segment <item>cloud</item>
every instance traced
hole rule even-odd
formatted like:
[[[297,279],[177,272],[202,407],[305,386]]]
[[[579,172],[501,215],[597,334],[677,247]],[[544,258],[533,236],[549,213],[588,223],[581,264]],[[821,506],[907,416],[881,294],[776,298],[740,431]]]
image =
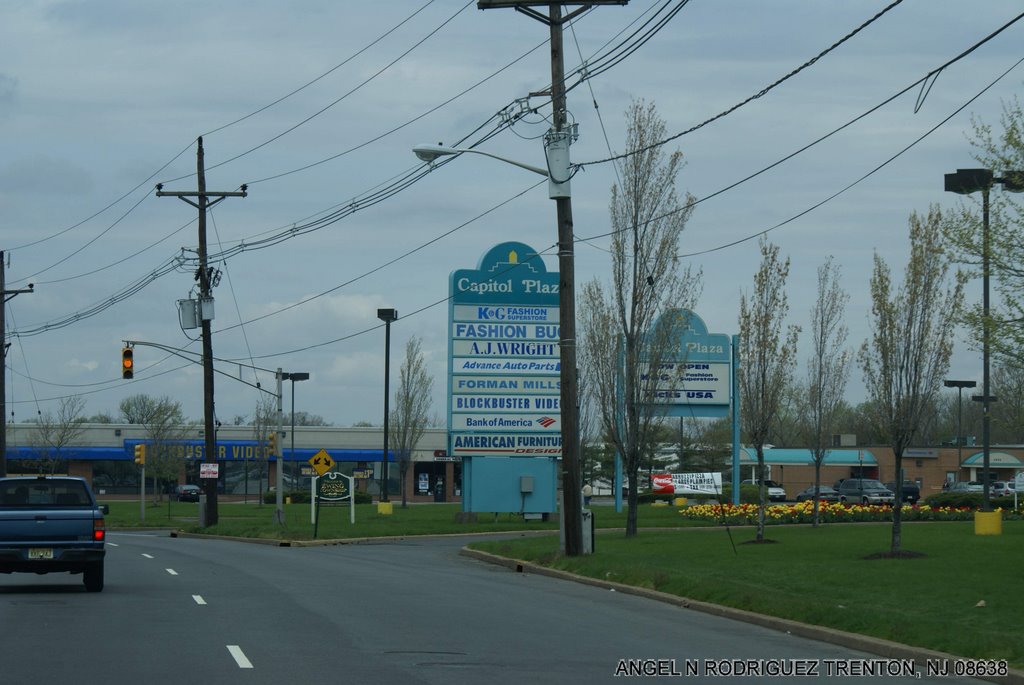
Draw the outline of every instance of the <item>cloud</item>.
[[[66,361],[66,366],[72,369],[80,369],[91,372],[99,368],[99,364],[96,360],[82,361],[76,358]]]
[[[14,103],[18,84],[15,78],[0,72],[0,114],[3,114],[5,109]]]
[[[0,193],[27,193],[51,195],[80,195],[93,192],[93,179],[89,171],[72,162],[41,154],[37,154],[30,157],[23,157],[12,161],[0,170]]]

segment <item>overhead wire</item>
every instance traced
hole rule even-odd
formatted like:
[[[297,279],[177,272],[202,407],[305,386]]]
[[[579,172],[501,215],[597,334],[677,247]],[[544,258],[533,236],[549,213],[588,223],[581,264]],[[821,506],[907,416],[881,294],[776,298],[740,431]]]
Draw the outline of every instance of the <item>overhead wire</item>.
[[[366,206],[371,206],[399,192],[412,183],[417,181],[435,168],[444,165],[439,163],[424,171],[416,171],[415,169],[403,177],[397,184],[393,184],[392,188],[382,194],[372,198],[367,202],[357,205],[354,201],[337,212],[312,222],[308,226],[295,227],[282,231],[270,238],[252,243],[242,242],[230,250],[218,255],[211,256],[210,258],[225,259],[231,256],[231,252],[238,252],[272,246],[290,238],[334,223],[344,216]],[[86,316],[72,315],[50,326],[57,327],[69,324]],[[27,335],[34,334],[51,329],[46,326],[41,326],[23,333]],[[120,301],[129,296],[128,291],[123,291],[116,296],[116,301]],[[97,313],[103,309],[87,310],[86,314]],[[503,126],[496,129],[491,135],[495,134],[507,126]],[[898,0],[889,6],[891,7],[903,0]],[[797,69],[796,71],[806,67],[806,65]],[[659,22],[659,30],[663,24]],[[599,236],[586,239],[591,240]],[[112,304],[117,302],[108,300]],[[581,168],[585,165],[576,165]],[[604,162],[613,160],[600,160]],[[674,9],[680,9],[681,5]],[[686,0],[682,0],[684,5]],[[618,44],[621,46],[625,42]],[[666,7],[668,3],[661,8]]]
[[[581,168],[591,165],[610,162],[642,153],[652,148],[662,146],[677,139],[700,129],[707,125],[732,113],[767,94],[796,75],[817,63],[821,58],[832,52],[879,19],[895,7],[903,2],[903,0],[895,0],[856,28],[817,55],[744,100],[688,129],[673,135],[663,140],[636,150],[631,150],[616,156],[575,165]]]
[[[414,18],[437,0],[429,0],[421,6],[403,20],[375,38],[339,63],[297,88],[269,103],[249,113],[230,122],[213,129],[204,134],[203,137],[207,137],[240,123],[269,109],[299,93],[344,66],[382,41]]]
[[[246,150],[227,159],[208,166],[207,171],[219,168],[248,155],[280,139],[321,115],[363,88],[403,59],[440,31],[471,5],[475,0],[470,0],[466,4],[405,51],[393,60],[341,96],[322,108],[281,132],[266,140]],[[168,184],[193,176],[190,174],[164,182]]]
[[[550,41],[544,40],[539,43],[510,62],[494,72],[460,92],[410,120],[379,135],[339,153],[304,166],[284,172],[252,181],[247,184],[251,185],[272,180],[295,173],[306,170],[348,154],[362,148],[398,131],[453,102],[510,68]],[[350,60],[346,60],[289,94],[247,115],[213,130],[218,131],[248,118],[271,107],[286,98],[298,92],[332,72]],[[48,281],[47,283],[63,282],[75,278],[91,275],[120,264],[138,255],[166,239],[165,238],[142,249],[134,254],[100,268],[92,270],[74,277],[70,277]],[[107,209],[126,197],[143,185],[143,183],[154,178],[159,171],[168,166],[185,152],[188,148],[187,146],[171,160],[164,165],[160,169],[149,176],[146,180],[139,184],[117,201],[108,206]],[[60,264],[81,251],[80,249],[56,263],[38,273],[42,273],[51,268]],[[100,234],[103,235],[108,232],[131,212],[130,210]],[[576,17],[570,24],[570,28],[574,29],[575,25],[582,17]],[[167,183],[193,176],[195,174],[191,174],[167,181]],[[397,28],[397,25],[381,36],[382,37],[391,33]],[[142,200],[148,197],[148,193],[131,209],[133,210],[140,204]],[[667,0],[666,2],[658,12],[661,12],[672,0]],[[379,39],[372,42],[360,52],[377,43]],[[640,15],[642,16],[630,23],[627,27],[631,26],[645,15]],[[98,236],[88,243],[82,249],[93,243],[100,236]],[[176,233],[184,228],[184,226],[171,234]],[[417,13],[426,7],[424,4]],[[583,69],[582,64],[576,71]],[[626,29],[619,32],[620,36]],[[683,5],[684,3],[689,0],[683,0]],[[87,219],[79,223],[84,223]],[[633,35],[637,35],[635,31]],[[604,45],[607,47],[608,43]]]
[[[1024,62],[1024,58],[1021,58],[980,91],[957,108],[950,114],[902,149],[869,171],[838,191],[798,213],[771,227],[737,240],[698,252],[679,254],[678,258],[688,258],[707,254],[725,249],[759,237],[788,224],[806,215],[843,194],[882,169],[901,156],[944,125],[974,102],[1011,72]]]
[[[898,153],[871,172],[852,184],[846,188],[820,203],[819,203],[810,209],[796,216],[801,216],[811,210],[837,196],[854,185],[873,173],[880,169],[904,152],[909,149],[915,144],[928,135],[929,134],[925,134],[925,136],[923,136],[906,148],[899,153]],[[979,97],[986,91],[990,88],[1011,70],[1017,66],[1018,62],[1006,72],[987,87],[966,103],[949,117],[945,119],[933,128],[929,133],[935,130],[951,118],[968,106],[972,102]],[[343,338],[336,339],[333,341],[328,341],[327,343],[317,344],[319,345],[308,346],[304,348],[299,348],[298,350],[294,350],[287,352],[278,353],[273,355],[265,355],[257,358],[265,358],[269,356],[280,356],[284,354],[288,354],[293,353],[297,351],[302,351],[308,349],[312,347],[317,347],[348,339],[362,333],[358,333],[350,336],[346,336]],[[965,56],[982,44],[993,37],[999,33],[1002,29],[999,31],[995,32],[989,36],[989,38],[982,41],[977,44],[970,50],[966,51],[959,56],[959,57],[949,61],[942,67],[940,69],[946,67]],[[694,253],[694,255],[680,255],[685,257],[692,256],[699,254],[703,254],[709,251],[704,251],[699,253]],[[698,201],[702,201],[709,198],[702,198]],[[367,330],[374,330],[380,326],[377,326],[372,329]],[[1014,22],[1011,22],[1004,27],[1008,26]],[[429,306],[435,306],[439,303],[434,304]],[[438,303],[446,301],[447,300],[442,300]],[[790,221],[796,218],[798,217],[793,217]],[[724,249],[725,245],[723,247],[717,249]],[[788,221],[782,223],[788,223]],[[609,160],[603,160],[606,161],[611,161]],[[933,74],[937,72],[932,72]],[[767,230],[772,230],[771,228]],[[416,311],[421,311],[420,309]]]

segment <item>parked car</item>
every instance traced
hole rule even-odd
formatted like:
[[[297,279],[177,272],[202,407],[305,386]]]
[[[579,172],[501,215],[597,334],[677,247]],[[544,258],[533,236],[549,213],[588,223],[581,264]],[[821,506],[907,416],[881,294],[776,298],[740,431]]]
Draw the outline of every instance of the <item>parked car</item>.
[[[874,504],[893,504],[895,500],[895,494],[876,479],[850,478],[842,481],[838,489],[840,496],[840,501],[849,503]]]
[[[913,481],[908,481],[904,480],[900,488],[895,481],[885,483],[885,487],[894,493],[901,491],[901,501],[913,505],[919,501],[920,497],[920,487]]]
[[[767,491],[767,496],[770,501],[784,501],[788,498],[783,487],[774,481],[766,479],[765,484]],[[757,481],[750,479],[742,481],[741,485],[758,485]]]
[[[974,481],[966,482],[958,481],[951,484],[947,490],[947,492],[954,493],[982,493],[984,489],[983,484],[979,481]]]
[[[827,485],[820,485],[819,490],[818,500],[826,502],[838,502],[840,498],[838,491],[832,487]],[[813,500],[814,496],[814,487],[813,485],[796,494],[796,501],[799,502]]]
[[[176,489],[176,494],[178,502],[199,502],[199,498],[202,490],[196,485],[179,485]]]

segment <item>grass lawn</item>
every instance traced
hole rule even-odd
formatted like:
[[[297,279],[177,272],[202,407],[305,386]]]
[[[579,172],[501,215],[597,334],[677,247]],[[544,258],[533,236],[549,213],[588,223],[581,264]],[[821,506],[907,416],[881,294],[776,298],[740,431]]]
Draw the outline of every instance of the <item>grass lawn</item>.
[[[517,515],[484,513],[478,514],[475,523],[457,523],[454,518],[460,510],[460,504],[414,504],[402,510],[400,501],[393,501],[393,515],[387,516],[378,514],[376,504],[356,505],[355,525],[350,523],[348,506],[322,506],[317,539],[328,539],[435,534],[458,534],[512,531],[557,531],[558,520],[525,522]],[[171,502],[169,508],[166,500],[159,505],[147,504],[144,523],[140,521],[139,501],[109,501],[110,513],[106,523],[110,528],[153,527],[170,527],[187,531],[220,535],[289,540],[312,540],[313,534],[309,503],[285,505],[286,528],[273,522],[274,505],[265,505],[218,502],[218,525],[202,529],[198,527],[198,504]],[[640,525],[650,527],[701,527],[710,525],[706,522],[682,520],[675,507],[647,507],[640,511]],[[617,514],[611,506],[596,507],[595,521],[602,528],[625,528],[626,511]]]
[[[735,552],[725,529],[644,531],[631,540],[613,532],[599,535],[594,556],[567,558],[558,554],[558,539],[532,538],[472,544],[479,549],[584,575],[658,590],[672,594],[976,658],[1006,659],[1014,669],[1024,667],[1024,638],[1017,626],[1024,613],[1024,598],[1018,590],[1024,561],[1024,521],[1004,521],[1002,536],[975,536],[972,522],[939,522],[903,524],[903,549],[925,554],[918,558],[867,560],[868,555],[889,550],[891,526],[884,524],[835,524],[815,529],[807,526],[771,526],[765,533],[775,544],[751,544],[755,532],[750,528],[732,529]]]

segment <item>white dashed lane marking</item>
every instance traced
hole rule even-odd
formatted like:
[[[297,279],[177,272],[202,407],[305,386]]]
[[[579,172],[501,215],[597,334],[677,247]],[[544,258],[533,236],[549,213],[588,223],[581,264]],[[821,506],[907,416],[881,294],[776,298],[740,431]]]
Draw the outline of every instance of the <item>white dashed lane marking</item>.
[[[253,666],[239,646],[235,645],[227,645],[227,649],[238,665],[239,668],[246,669],[251,669]]]

